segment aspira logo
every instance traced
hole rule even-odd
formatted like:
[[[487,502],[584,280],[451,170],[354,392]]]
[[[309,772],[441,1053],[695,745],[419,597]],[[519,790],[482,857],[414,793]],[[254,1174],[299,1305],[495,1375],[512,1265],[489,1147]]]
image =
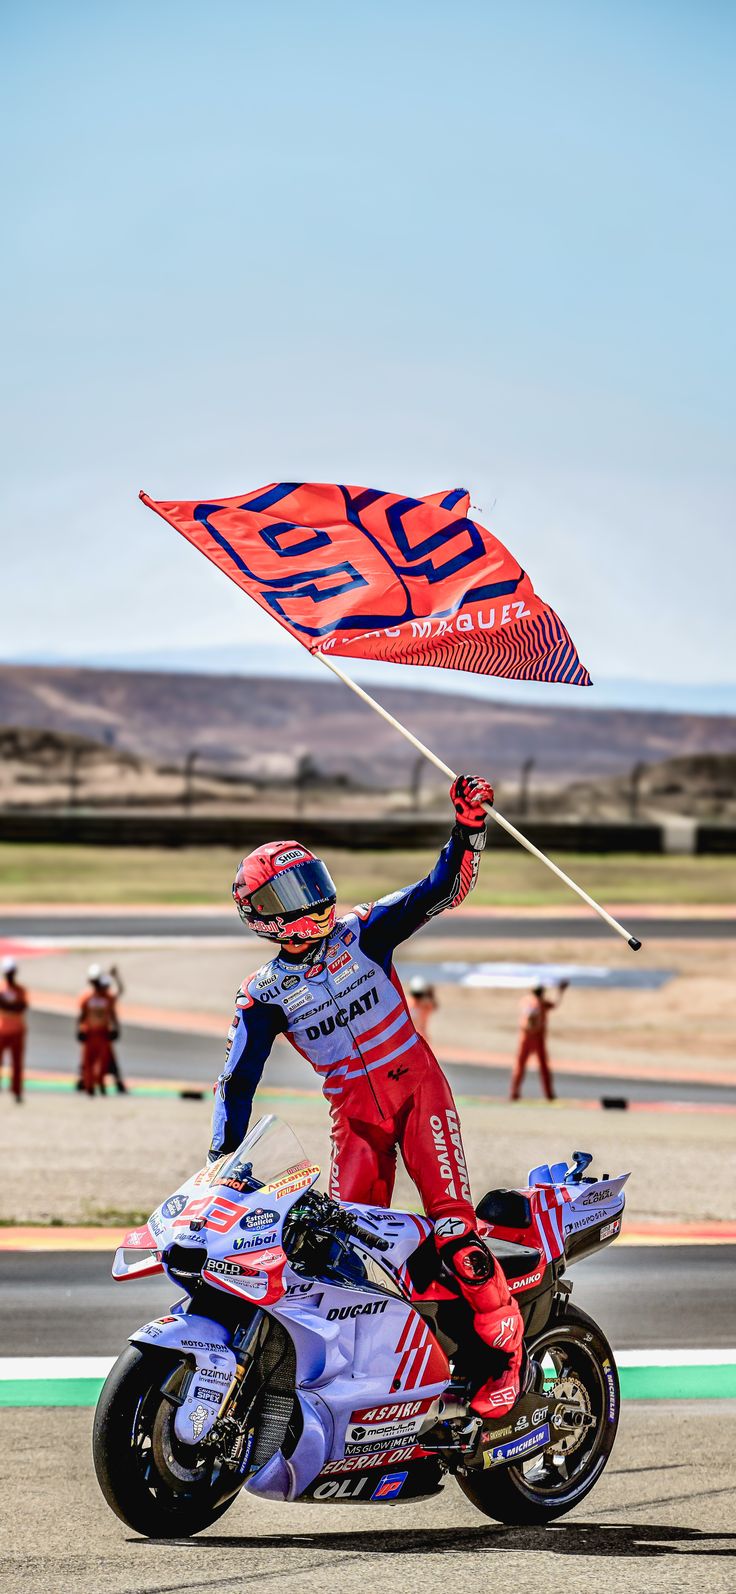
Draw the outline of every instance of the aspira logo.
[[[388,1303],[384,1300],[375,1300],[348,1306],[334,1307],[329,1309],[326,1315],[329,1321],[340,1320],[366,1315],[376,1315],[384,1312]]]

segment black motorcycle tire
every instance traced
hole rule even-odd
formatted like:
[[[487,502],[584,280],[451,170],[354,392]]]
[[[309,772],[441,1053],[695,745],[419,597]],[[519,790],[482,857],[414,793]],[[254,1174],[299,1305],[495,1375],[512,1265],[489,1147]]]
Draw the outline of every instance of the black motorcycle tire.
[[[598,1407],[596,1429],[587,1431],[591,1434],[590,1444],[567,1488],[563,1479],[551,1483],[549,1488],[537,1487],[524,1473],[524,1464],[458,1472],[457,1480],[466,1497],[485,1515],[509,1525],[543,1525],[564,1515],[583,1500],[598,1481],[606,1465],[614,1445],[620,1412],[620,1388],[613,1352],[600,1328],[585,1312],[568,1303],[558,1315],[551,1318],[543,1331],[526,1345],[530,1355],[540,1361],[548,1347],[557,1347],[582,1369],[589,1380],[591,1404]],[[539,1464],[539,1454],[527,1460],[532,1464]]]
[[[229,1470],[216,1477],[206,1471],[187,1486],[181,1479],[165,1473],[165,1460],[158,1461],[151,1435],[157,1420],[169,1421],[163,1408],[171,1405],[161,1393],[161,1385],[182,1359],[168,1351],[129,1345],[114,1364],[100,1394],[94,1418],[92,1447],[95,1470],[102,1493],[113,1511],[129,1527],[145,1537],[161,1539],[190,1537],[214,1523],[234,1501],[243,1483]],[[183,1446],[179,1448],[186,1463],[188,1451],[195,1460],[197,1446]]]

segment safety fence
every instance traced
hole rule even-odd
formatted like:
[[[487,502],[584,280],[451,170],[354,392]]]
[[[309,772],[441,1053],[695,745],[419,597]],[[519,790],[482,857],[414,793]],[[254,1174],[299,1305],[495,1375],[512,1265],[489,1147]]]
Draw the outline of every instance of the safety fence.
[[[20,842],[65,845],[160,847],[224,846],[240,852],[260,843],[265,835],[290,837],[295,831],[307,846],[344,848],[351,850],[389,850],[440,847],[448,836],[448,818],[404,815],[388,816],[295,816],[293,812],[219,815],[134,811],[88,811],[77,809],[66,812],[55,810],[11,811],[0,813],[0,843]],[[683,819],[660,823],[630,822],[520,821],[527,836],[547,853],[736,854],[736,826],[699,823]],[[492,823],[489,827],[489,845],[506,848],[516,844]]]

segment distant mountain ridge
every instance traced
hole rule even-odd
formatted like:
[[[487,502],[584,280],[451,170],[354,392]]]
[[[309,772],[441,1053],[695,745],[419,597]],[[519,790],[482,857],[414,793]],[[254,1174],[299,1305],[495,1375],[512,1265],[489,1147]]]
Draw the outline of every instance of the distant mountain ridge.
[[[0,664],[0,724],[52,729],[94,738],[158,763],[180,763],[194,749],[204,765],[237,772],[253,752],[304,751],[326,773],[347,775],[353,782],[386,789],[406,786],[417,760],[413,748],[337,683],[275,677]],[[515,778],[525,759],[535,760],[535,781],[565,784],[573,779],[622,774],[635,764],[706,752],[736,752],[736,715],[706,715],[495,702],[469,695],[381,686],[375,696],[453,767],[479,771],[506,780]]]
[[[736,715],[736,680],[688,683],[664,682],[643,679],[596,677],[592,690],[529,682],[519,682],[426,667],[401,671],[401,679],[413,689],[494,700],[502,704],[515,703],[592,709],[609,708],[703,715]],[[244,643],[146,649],[129,653],[72,657],[55,655],[44,658],[19,656],[7,662],[14,664],[167,673],[261,676],[265,673],[263,649]],[[310,680],[319,677],[319,666],[304,649],[278,641],[268,646],[268,676]],[[394,688],[397,667],[358,659],[350,661],[349,670],[357,681]]]

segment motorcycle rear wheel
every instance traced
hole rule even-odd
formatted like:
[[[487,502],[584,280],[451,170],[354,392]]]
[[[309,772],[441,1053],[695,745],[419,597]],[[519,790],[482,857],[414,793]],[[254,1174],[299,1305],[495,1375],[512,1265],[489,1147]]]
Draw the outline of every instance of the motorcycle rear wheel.
[[[93,1459],[99,1485],[110,1507],[125,1524],[145,1537],[161,1539],[190,1537],[208,1527],[227,1510],[241,1489],[242,1480],[234,1478],[232,1471],[220,1469],[213,1455],[199,1446],[180,1443],[173,1430],[174,1406],[161,1393],[161,1386],[181,1359],[167,1351],[129,1345],[114,1364],[98,1399],[93,1428]]]
[[[581,1407],[596,1419],[594,1425],[575,1434],[553,1432],[547,1448],[514,1465],[457,1473],[457,1481],[468,1499],[487,1516],[510,1525],[542,1525],[566,1514],[588,1494],[601,1476],[614,1446],[620,1411],[620,1388],[613,1352],[598,1325],[580,1309],[568,1304],[563,1314],[550,1320],[544,1330],[526,1346],[534,1360],[543,1363],[555,1392]]]

